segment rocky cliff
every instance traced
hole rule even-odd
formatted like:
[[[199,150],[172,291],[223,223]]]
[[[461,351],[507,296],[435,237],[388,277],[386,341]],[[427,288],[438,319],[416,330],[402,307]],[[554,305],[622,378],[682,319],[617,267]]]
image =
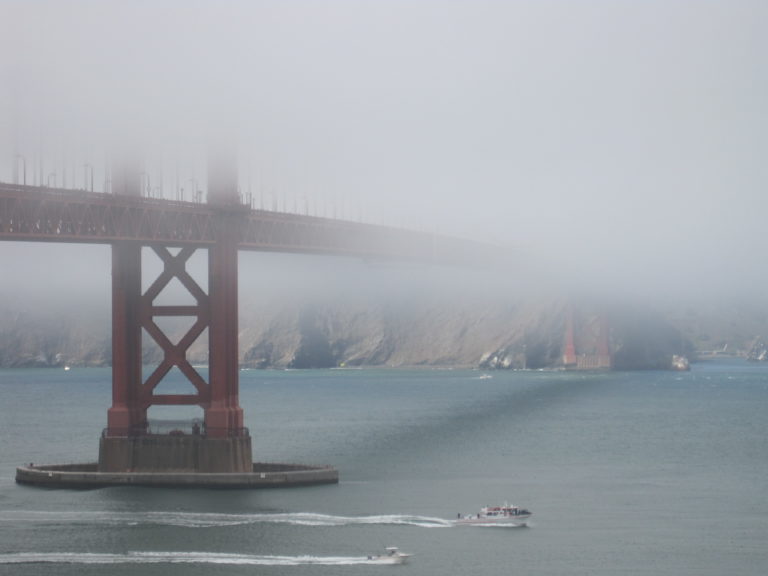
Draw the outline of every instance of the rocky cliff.
[[[319,368],[339,366],[453,366],[493,368],[540,368],[557,366],[563,357],[566,301],[549,295],[536,298],[462,301],[445,298],[405,298],[372,302],[351,299],[342,304],[331,300],[291,301],[282,306],[269,302],[243,302],[239,336],[242,366],[254,368]],[[0,308],[0,366],[109,365],[111,360],[110,321],[106,311],[87,313],[81,310],[38,313],[34,309],[10,310]],[[607,311],[611,318],[610,340],[616,369],[664,368],[673,354],[694,355],[690,341],[662,316],[640,311]],[[192,363],[207,364],[207,336],[205,332],[188,352]],[[144,359],[147,364],[160,363],[162,351],[144,334]],[[188,326],[170,323],[163,328],[176,340],[183,335]],[[579,341],[582,348],[589,346],[588,333]],[[586,307],[585,317],[597,313]]]

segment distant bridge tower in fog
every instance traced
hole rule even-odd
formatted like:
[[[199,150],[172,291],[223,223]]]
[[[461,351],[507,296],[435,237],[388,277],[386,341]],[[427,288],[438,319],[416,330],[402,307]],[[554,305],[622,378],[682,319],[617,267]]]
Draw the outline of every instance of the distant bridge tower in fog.
[[[605,315],[582,315],[574,311],[574,305],[569,305],[566,310],[564,342],[563,365],[567,370],[603,370],[612,368],[612,358],[609,339],[610,329]]]

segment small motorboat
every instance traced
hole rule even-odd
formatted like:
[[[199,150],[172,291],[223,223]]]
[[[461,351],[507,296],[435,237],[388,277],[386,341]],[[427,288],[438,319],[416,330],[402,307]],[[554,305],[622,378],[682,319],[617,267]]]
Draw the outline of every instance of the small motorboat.
[[[381,564],[403,564],[412,554],[401,553],[397,547],[391,546],[385,548],[385,554],[379,555],[369,555],[367,560]]]
[[[456,523],[468,525],[489,525],[512,526],[523,526],[527,524],[527,520],[533,515],[529,510],[516,506],[505,504],[501,506],[485,507],[481,508],[479,513],[475,514],[465,515],[459,514]]]

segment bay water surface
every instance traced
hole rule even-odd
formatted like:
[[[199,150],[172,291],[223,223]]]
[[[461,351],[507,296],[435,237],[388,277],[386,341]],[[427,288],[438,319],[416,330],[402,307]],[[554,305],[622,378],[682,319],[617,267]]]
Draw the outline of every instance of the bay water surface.
[[[112,394],[109,369],[0,370],[0,574],[235,575],[248,574],[303,575],[403,573],[416,575],[477,574],[572,575],[763,575],[768,567],[768,366],[732,360],[695,364],[690,372],[486,372],[466,370],[397,370],[241,371],[240,400],[253,441],[254,460],[334,465],[340,472],[339,485],[284,489],[240,490],[154,489],[126,487],[82,491],[37,489],[14,484],[15,467],[25,463],[46,464],[95,461]],[[534,514],[528,527],[514,528],[456,526],[457,513],[475,513],[480,506],[506,502],[528,507]],[[414,555],[405,566],[384,566],[368,558],[392,544]]]

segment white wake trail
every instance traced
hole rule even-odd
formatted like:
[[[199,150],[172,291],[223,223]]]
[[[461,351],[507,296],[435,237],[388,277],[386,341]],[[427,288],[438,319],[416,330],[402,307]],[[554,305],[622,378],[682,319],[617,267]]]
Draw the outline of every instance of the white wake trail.
[[[211,528],[266,523],[303,526],[338,527],[357,525],[400,525],[430,528],[443,528],[455,525],[452,521],[433,517],[400,514],[359,516],[339,516],[307,512],[285,513],[226,514],[216,513],[181,512],[165,512],[159,511],[134,513],[101,511],[14,511],[0,516],[0,522],[6,521],[15,524],[34,523],[43,524],[132,526],[151,525],[160,525],[193,528]]]
[[[279,566],[320,565],[329,566],[377,564],[387,564],[386,560],[377,558],[336,556],[312,556],[308,555],[294,556],[235,554],[199,552],[130,552],[125,554],[56,552],[50,553],[31,552],[26,553],[0,554],[0,565],[19,564],[74,564],[97,565],[124,564],[207,564],[230,565]]]

